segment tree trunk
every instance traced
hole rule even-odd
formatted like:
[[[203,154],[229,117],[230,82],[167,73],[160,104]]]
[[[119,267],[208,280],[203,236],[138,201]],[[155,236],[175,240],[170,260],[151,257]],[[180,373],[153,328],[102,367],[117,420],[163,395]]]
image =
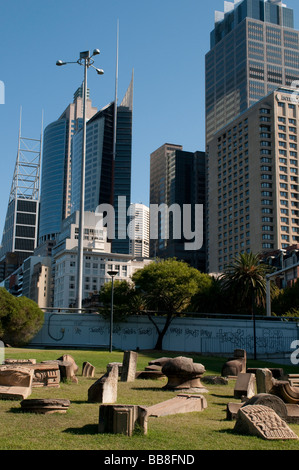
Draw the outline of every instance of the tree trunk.
[[[166,321],[162,330],[161,332],[158,326],[150,315],[147,316],[154,325],[158,334],[158,338],[156,344],[154,348],[154,350],[161,351],[163,350],[163,340],[166,333],[172,320],[173,320],[174,316],[172,312],[171,312],[167,314]]]

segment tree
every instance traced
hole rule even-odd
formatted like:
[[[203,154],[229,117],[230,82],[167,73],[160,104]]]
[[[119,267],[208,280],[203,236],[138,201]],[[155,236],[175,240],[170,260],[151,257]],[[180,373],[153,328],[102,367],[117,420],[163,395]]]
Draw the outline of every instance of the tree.
[[[41,328],[44,322],[44,315],[42,311],[35,302],[25,297],[15,297],[8,292],[5,288],[0,288],[0,334],[4,342],[16,346],[26,346],[30,341],[38,332]]]
[[[266,275],[272,272],[270,266],[261,262],[259,255],[256,255],[252,253],[244,253],[236,257],[231,265],[227,267],[224,273],[220,278],[224,291],[234,298],[236,309],[249,315],[253,316],[254,308],[265,308],[266,304]],[[273,296],[276,291],[274,283],[271,283],[271,295]]]
[[[175,317],[185,313],[191,304],[193,296],[210,283],[210,277],[189,266],[185,262],[174,259],[166,259],[151,263],[142,269],[135,272],[132,278],[135,285],[135,292],[143,298],[148,314],[149,319],[154,325],[158,334],[155,350],[162,350],[163,339],[172,321]],[[157,315],[163,313],[166,318],[163,328],[160,329],[156,320]],[[150,313],[152,311],[161,313]]]
[[[143,308],[142,303],[142,299],[137,295],[133,284],[124,280],[120,281],[115,279],[114,283],[113,294],[114,300],[113,317],[116,322],[124,321],[127,316],[140,313]],[[112,282],[108,282],[103,285],[99,294],[99,301],[102,306],[100,310],[101,314],[107,319],[110,317],[111,311]]]
[[[279,293],[275,298],[272,303],[272,310],[276,315],[280,315],[282,316],[295,311],[299,311],[299,279],[292,285],[287,287],[279,292]],[[291,314],[287,316],[292,316]]]

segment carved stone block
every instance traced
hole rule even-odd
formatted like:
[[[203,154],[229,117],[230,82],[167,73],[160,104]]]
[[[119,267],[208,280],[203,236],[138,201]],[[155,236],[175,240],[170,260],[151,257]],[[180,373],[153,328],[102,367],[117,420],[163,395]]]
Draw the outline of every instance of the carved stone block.
[[[265,406],[259,405],[249,405],[240,408],[234,430],[237,433],[257,436],[267,440],[284,440],[293,439],[298,440],[298,436],[291,430],[284,420],[279,417],[275,411]]]

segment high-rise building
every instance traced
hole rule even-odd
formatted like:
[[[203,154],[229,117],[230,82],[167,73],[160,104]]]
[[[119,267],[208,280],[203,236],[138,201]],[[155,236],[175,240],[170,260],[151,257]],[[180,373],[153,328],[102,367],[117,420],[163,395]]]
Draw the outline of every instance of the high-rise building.
[[[150,169],[150,222],[151,226],[150,257],[171,258],[176,257],[177,259],[184,260],[201,271],[206,272],[204,223],[205,191],[205,152],[186,152],[181,145],[170,144],[166,143],[151,154]],[[202,214],[196,211],[200,205],[203,209]],[[188,246],[191,240],[195,241],[193,246]],[[155,208],[159,209],[159,213],[155,214]]]
[[[211,33],[210,50],[206,55],[206,143],[208,144],[214,133],[220,129],[242,112],[279,86],[290,86],[292,82],[299,79],[299,32],[294,29],[294,11],[278,0],[247,0],[233,2],[224,1],[224,12],[215,12],[215,27]]]
[[[40,198],[40,176],[41,154],[41,139],[32,139],[23,137],[21,133],[21,123],[20,125],[18,149],[15,167],[8,205],[0,251],[1,271],[3,276],[11,273],[10,265],[16,267],[21,265],[26,258],[33,254],[37,244],[38,221]],[[0,277],[1,281],[5,278]],[[15,260],[11,263],[12,258]]]
[[[143,204],[134,203],[130,205],[129,211],[130,221],[129,227],[130,249],[130,254],[135,257],[149,258],[150,234],[150,212],[149,207]]]
[[[222,272],[235,256],[242,252],[250,252],[259,253],[285,249],[299,243],[299,163],[298,156],[299,108],[298,91],[282,86],[261,100],[217,132],[209,144],[208,163],[210,173],[209,184],[209,221],[208,266],[209,272]]]
[[[100,205],[109,205],[114,209],[115,237],[111,240],[113,253],[129,253],[129,238],[127,234],[127,229],[129,222],[128,210],[131,202],[131,171],[132,149],[132,124],[133,102],[133,78],[121,104],[115,109],[115,101],[109,104],[94,115],[88,122],[86,128],[86,156],[85,179],[85,211],[95,212]],[[72,147],[72,212],[80,209],[81,179],[82,137],[82,131],[78,131],[73,138]],[[116,130],[114,125],[116,116]]]
[[[71,179],[72,173],[71,150],[71,141],[74,134],[82,127],[83,119],[83,109],[82,86],[75,92],[73,102],[67,107],[58,120],[48,125],[45,129],[43,139],[43,151],[41,185],[41,196],[39,230],[39,245],[49,240],[55,239],[60,231],[61,222],[71,214]],[[91,100],[88,98],[86,104],[86,118],[90,119],[98,110],[92,106]]]

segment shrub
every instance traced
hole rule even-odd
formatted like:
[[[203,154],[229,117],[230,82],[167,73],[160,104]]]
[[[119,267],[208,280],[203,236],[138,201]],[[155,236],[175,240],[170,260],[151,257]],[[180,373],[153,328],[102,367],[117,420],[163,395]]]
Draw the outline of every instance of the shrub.
[[[35,302],[25,297],[19,297],[17,298],[12,295],[3,288],[0,288],[0,334],[4,342],[16,347],[21,347],[27,345],[30,341],[38,332],[41,328],[44,322],[44,315],[42,311]]]

